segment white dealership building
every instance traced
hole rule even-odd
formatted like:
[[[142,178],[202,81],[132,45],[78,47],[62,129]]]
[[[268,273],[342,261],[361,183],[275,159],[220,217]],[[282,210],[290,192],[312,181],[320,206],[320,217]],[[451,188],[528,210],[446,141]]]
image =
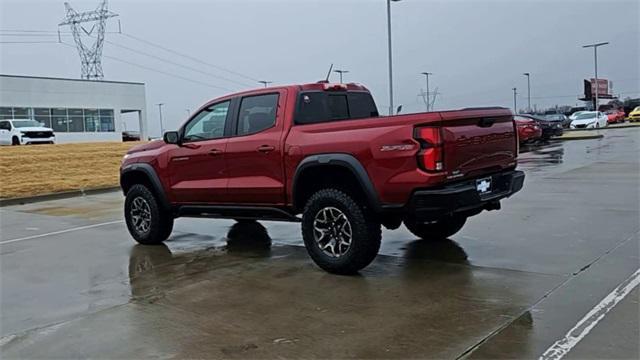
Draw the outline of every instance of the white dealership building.
[[[53,129],[58,143],[73,142],[122,141],[122,131],[139,131],[142,140],[147,138],[145,83],[87,80],[9,75],[0,75],[0,119],[32,119],[40,122]]]

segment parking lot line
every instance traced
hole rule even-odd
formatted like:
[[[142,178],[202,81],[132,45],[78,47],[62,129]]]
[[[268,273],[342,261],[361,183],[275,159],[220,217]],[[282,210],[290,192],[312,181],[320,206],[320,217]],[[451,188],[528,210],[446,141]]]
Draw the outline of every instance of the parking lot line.
[[[557,360],[562,358],[586,336],[606,315],[611,310],[633,290],[637,286],[640,284],[640,268],[604,298],[583,317],[574,327],[569,330],[563,338],[557,341],[540,356],[538,360]]]
[[[59,234],[76,231],[93,228],[108,225],[125,222],[123,220],[119,220],[115,221],[101,223],[78,227],[52,232],[25,237],[8,240],[4,241],[0,241],[0,245],[2,245],[28,240]]]

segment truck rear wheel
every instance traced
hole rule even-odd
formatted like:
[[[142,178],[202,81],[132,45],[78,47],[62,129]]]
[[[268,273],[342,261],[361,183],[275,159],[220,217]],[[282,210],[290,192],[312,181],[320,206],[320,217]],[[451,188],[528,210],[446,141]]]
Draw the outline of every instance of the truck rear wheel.
[[[420,238],[428,240],[444,240],[461,230],[465,223],[467,218],[458,216],[453,216],[430,223],[421,223],[411,219],[405,219],[404,224],[409,231]]]
[[[306,248],[310,256],[317,265],[328,272],[338,274],[354,274],[371,263],[376,256],[380,247],[381,237],[381,224],[375,221],[372,216],[368,216],[365,209],[346,193],[335,189],[323,189],[313,194],[306,204],[303,214],[302,225],[302,234]]]
[[[169,212],[161,208],[154,194],[144,185],[138,184],[131,187],[127,193],[125,201],[125,218],[127,227],[131,235],[138,243],[148,245],[160,244],[168,238],[172,231],[174,220]]]

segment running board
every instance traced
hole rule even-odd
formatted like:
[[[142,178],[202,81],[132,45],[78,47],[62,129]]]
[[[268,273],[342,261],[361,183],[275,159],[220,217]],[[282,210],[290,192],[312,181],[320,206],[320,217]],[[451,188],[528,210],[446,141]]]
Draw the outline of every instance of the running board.
[[[183,205],[178,207],[177,211],[178,217],[195,217],[210,218],[241,219],[263,220],[276,221],[299,222],[302,219],[287,211],[279,208],[271,207],[245,206],[223,205],[211,206],[213,205]]]

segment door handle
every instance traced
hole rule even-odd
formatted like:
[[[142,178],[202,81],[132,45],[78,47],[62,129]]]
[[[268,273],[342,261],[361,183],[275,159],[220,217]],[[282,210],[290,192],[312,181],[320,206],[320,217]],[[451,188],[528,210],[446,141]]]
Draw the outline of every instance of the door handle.
[[[216,156],[222,154],[223,152],[222,150],[218,149],[212,149],[207,153],[212,156]]]
[[[274,146],[266,145],[261,145],[263,146],[259,146],[257,149],[258,152],[267,153],[275,150],[275,148]]]

